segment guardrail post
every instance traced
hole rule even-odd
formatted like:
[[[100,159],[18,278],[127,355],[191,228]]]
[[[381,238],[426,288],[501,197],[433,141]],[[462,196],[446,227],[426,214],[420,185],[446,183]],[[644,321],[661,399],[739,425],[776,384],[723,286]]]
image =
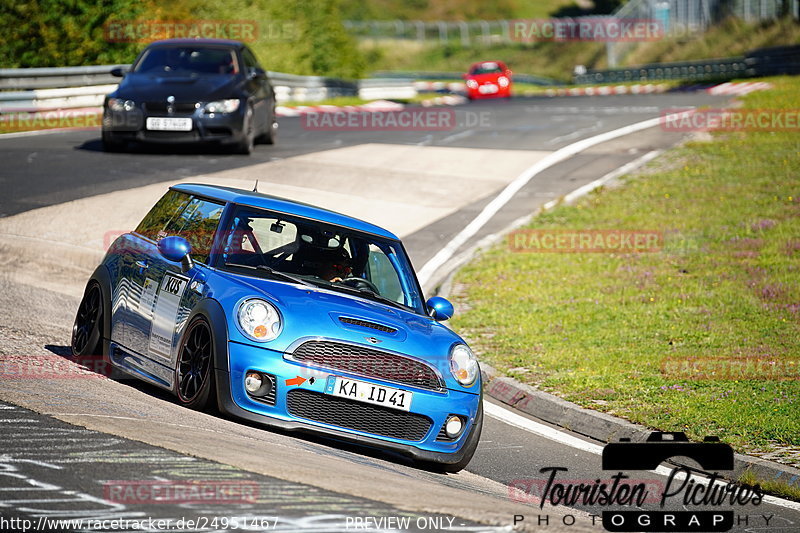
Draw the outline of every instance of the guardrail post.
[[[467,47],[470,45],[469,30],[467,23],[462,21],[458,23],[460,28],[461,42],[462,46]]]
[[[447,39],[447,27],[445,22],[440,21],[435,23],[438,26],[440,43],[446,43]]]
[[[423,42],[425,41],[425,26],[423,22],[419,21],[414,21],[414,25],[416,26],[417,40]]]
[[[505,42],[510,42],[512,41],[509,21],[505,20],[502,20],[501,23],[502,32],[504,39],[505,37]]]
[[[490,32],[491,32],[489,23],[485,20],[481,20],[480,23],[482,31],[482,35],[484,40],[484,44],[488,44],[491,40],[490,36]]]

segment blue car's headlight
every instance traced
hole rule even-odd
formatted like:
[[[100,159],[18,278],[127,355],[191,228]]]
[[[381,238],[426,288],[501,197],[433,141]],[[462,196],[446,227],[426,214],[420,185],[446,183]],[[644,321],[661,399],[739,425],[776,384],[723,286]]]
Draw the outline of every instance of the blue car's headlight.
[[[240,105],[240,99],[227,99],[223,100],[208,102],[204,107],[204,111],[207,113],[231,113],[237,111]]]
[[[274,306],[265,300],[254,298],[241,302],[237,314],[237,320],[241,330],[247,337],[255,341],[263,342],[275,339],[280,333],[282,325],[280,314]]]
[[[132,111],[135,107],[135,102],[132,100],[128,100],[117,98],[108,98],[108,108],[114,111]]]
[[[475,383],[479,373],[479,367],[477,359],[470,349],[465,344],[457,344],[452,347],[449,355],[451,372],[455,379],[463,386],[468,387]]]

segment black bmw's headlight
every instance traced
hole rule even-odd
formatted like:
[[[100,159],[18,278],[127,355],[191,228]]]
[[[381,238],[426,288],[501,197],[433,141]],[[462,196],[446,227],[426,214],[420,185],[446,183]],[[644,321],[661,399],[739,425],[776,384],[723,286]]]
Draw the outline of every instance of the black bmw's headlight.
[[[204,106],[204,111],[207,113],[232,113],[239,109],[240,103],[240,99],[224,99],[226,100],[221,100],[209,102]]]
[[[108,108],[113,111],[130,111],[135,109],[135,103],[133,100],[129,100],[118,98],[108,98]]]

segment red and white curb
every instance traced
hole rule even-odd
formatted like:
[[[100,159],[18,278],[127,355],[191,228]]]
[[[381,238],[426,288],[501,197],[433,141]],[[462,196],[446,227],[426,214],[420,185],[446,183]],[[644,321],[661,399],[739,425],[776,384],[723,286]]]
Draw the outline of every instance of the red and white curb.
[[[581,87],[562,89],[549,89],[545,92],[545,96],[596,96],[630,94],[652,94],[668,92],[673,88],[667,84],[636,84],[634,85],[612,85]],[[772,84],[765,82],[741,82],[735,83],[727,82],[702,89],[707,93],[714,94],[744,95],[752,92],[771,88]]]
[[[645,94],[662,93],[669,90],[670,86],[666,84],[636,84],[634,85],[619,85],[615,86],[609,85],[602,86],[580,87],[565,89],[548,89],[545,93],[546,96],[598,96],[628,94]]]
[[[706,92],[713,94],[736,95],[744,95],[753,92],[772,88],[772,84],[765,82],[750,82],[732,83],[728,82],[706,89]]]

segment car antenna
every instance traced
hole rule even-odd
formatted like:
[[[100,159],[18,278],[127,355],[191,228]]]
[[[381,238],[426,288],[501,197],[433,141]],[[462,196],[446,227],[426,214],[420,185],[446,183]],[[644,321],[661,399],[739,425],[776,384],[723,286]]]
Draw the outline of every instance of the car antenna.
[[[256,179],[253,190],[251,191],[254,192],[258,192],[257,190],[258,184],[258,180]]]

